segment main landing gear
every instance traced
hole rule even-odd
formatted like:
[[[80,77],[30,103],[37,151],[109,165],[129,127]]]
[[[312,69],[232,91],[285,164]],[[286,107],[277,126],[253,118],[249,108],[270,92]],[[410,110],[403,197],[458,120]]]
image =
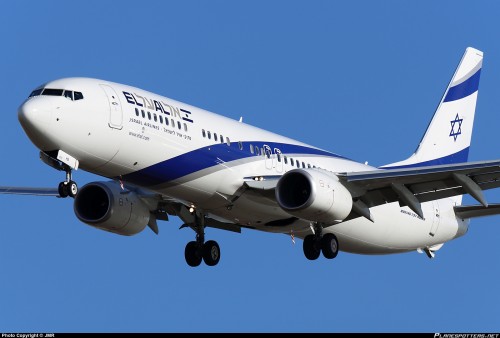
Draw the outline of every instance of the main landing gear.
[[[217,242],[212,240],[205,242],[204,225],[204,216],[201,217],[195,217],[195,226],[193,227],[196,232],[196,240],[188,242],[185,248],[185,257],[186,261],[189,266],[194,267],[199,266],[203,260],[207,266],[216,266],[220,259],[220,250],[219,246]]]
[[[319,224],[314,224],[313,226],[314,234],[306,236],[303,241],[303,249],[305,257],[310,260],[316,260],[322,251],[324,257],[328,259],[332,259],[336,257],[338,253],[339,248],[337,239],[335,235],[331,233],[322,234],[322,226]]]
[[[78,192],[78,187],[76,183],[72,179],[72,171],[69,167],[65,169],[66,173],[66,178],[64,182],[59,183],[58,190],[59,195],[61,198],[65,198],[69,196],[74,198]]]

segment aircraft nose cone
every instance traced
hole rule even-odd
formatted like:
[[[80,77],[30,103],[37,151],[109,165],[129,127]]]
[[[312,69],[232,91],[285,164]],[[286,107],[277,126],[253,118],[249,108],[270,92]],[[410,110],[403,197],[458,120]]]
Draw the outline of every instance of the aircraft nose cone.
[[[44,111],[41,107],[34,102],[34,100],[28,100],[19,107],[18,112],[18,118],[21,124],[24,129],[31,129],[39,127],[40,125],[44,125],[48,123],[48,112]]]
[[[50,122],[50,110],[44,108],[36,98],[34,98],[23,103],[18,110],[18,118],[21,125],[24,130],[33,143],[41,149],[46,145],[47,141],[48,130]]]

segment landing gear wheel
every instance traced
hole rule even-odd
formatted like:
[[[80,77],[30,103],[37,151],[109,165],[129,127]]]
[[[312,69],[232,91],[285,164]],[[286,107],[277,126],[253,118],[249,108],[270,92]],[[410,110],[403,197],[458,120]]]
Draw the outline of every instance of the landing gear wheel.
[[[58,191],[59,195],[61,198],[65,198],[69,196],[74,198],[78,192],[78,187],[76,183],[72,179],[72,175],[71,168],[64,164],[66,173],[66,180],[58,184]]]
[[[203,244],[203,259],[206,265],[211,266],[216,266],[220,259],[220,250],[219,246],[217,242],[212,240],[210,240]]]
[[[67,190],[69,196],[74,198],[78,192],[78,187],[76,183],[77,182],[71,181],[66,184]]]
[[[325,234],[324,234],[321,240],[321,246],[322,252],[324,257],[328,259],[332,259],[336,257],[338,253],[338,241],[335,235],[331,233],[327,233]]]
[[[303,245],[303,249],[305,257],[310,260],[316,260],[319,256],[321,252],[316,242],[316,239],[314,235],[309,235],[304,238]]]
[[[185,258],[188,265],[192,267],[195,267],[200,265],[202,260],[202,256],[201,256],[198,244],[196,241],[190,241],[192,242],[188,242],[185,248]]]
[[[59,195],[61,198],[65,198],[69,196],[69,194],[68,187],[66,182],[60,182],[58,187],[58,191]]]

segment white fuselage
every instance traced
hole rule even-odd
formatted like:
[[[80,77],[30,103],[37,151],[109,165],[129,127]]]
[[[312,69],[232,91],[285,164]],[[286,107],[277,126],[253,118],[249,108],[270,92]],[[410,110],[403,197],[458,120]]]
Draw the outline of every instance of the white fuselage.
[[[194,205],[214,217],[257,230],[280,233],[292,233],[302,238],[311,232],[309,222],[300,220],[283,226],[268,222],[286,219],[291,217],[274,202],[250,191],[237,195],[247,177],[280,175],[297,167],[316,167],[335,173],[373,170],[374,168],[282,136],[164,97],[137,88],[101,80],[84,78],[70,78],[49,82],[43,87],[83,92],[83,99],[72,100],[62,96],[35,96],[28,99],[19,109],[19,118],[27,134],[36,146],[46,152],[62,150],[77,159],[81,169],[103,176],[133,184]],[[456,199],[444,199],[421,204],[425,220],[406,207],[400,207],[397,202],[371,208],[374,223],[363,216],[328,227],[324,231],[334,233],[338,238],[341,251],[368,254],[382,254],[408,251],[440,244],[462,235],[467,231],[468,220],[457,219],[453,211]],[[238,195],[229,208],[228,198]]]

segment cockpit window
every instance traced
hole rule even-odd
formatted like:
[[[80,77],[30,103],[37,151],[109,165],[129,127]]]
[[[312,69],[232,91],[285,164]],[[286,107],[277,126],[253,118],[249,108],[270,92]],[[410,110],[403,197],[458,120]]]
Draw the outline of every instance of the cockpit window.
[[[69,99],[72,100],[73,100],[73,92],[68,90],[65,90],[64,92],[64,96]]]
[[[74,100],[77,101],[75,100],[80,100],[84,98],[82,93],[80,92],[76,92],[75,90],[74,95]]]
[[[43,88],[39,88],[41,89],[37,89],[32,92],[29,96],[30,97],[32,97],[40,95],[43,90]]]
[[[62,96],[63,94],[63,90],[61,89],[55,89],[45,88],[42,93],[42,95],[53,96]]]
[[[82,93],[80,92],[73,91],[69,90],[58,89],[44,88],[38,88],[40,89],[35,89],[29,96],[30,98],[36,96],[42,95],[53,96],[63,96],[71,100],[80,100],[84,98]]]

